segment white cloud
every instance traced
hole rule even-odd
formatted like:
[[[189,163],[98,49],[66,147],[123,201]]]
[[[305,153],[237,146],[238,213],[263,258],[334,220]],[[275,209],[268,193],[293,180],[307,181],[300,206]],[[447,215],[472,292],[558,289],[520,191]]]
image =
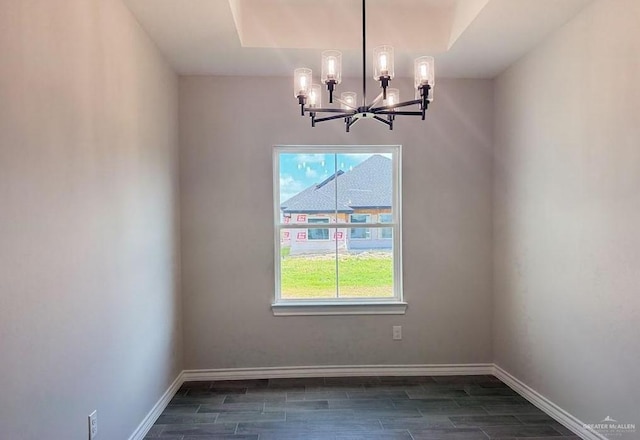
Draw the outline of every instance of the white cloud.
[[[303,182],[294,179],[292,176],[284,174],[280,176],[280,201],[283,202],[287,200],[300,192],[305,189]]]
[[[304,189],[304,185],[303,182],[295,180],[292,176],[284,174],[280,176],[280,190],[294,191],[298,192]]]

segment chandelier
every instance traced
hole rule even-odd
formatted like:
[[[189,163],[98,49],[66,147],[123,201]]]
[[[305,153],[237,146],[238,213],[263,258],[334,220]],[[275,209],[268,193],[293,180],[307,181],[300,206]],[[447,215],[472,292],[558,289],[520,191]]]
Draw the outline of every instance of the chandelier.
[[[414,60],[414,73],[415,99],[401,102],[399,90],[389,86],[394,76],[394,50],[392,46],[386,45],[376,47],[373,52],[373,78],[380,83],[382,91],[371,103],[367,105],[366,90],[366,17],[365,0],[362,0],[362,105],[358,106],[356,92],[342,92],[339,98],[334,98],[334,91],[342,79],[342,53],[336,50],[327,50],[322,52],[322,66],[321,81],[326,85],[329,96],[329,103],[338,102],[341,106],[322,108],[322,85],[312,83],[312,70],[307,68],[298,68],[294,70],[294,95],[298,100],[301,110],[301,116],[310,115],[312,127],[321,122],[343,118],[348,133],[351,126],[361,119],[373,119],[385,124],[393,131],[395,116],[419,116],[424,120],[429,103],[433,101],[433,90],[435,85],[434,66],[434,58],[430,56],[420,57]],[[398,110],[409,106],[419,106],[411,110]]]

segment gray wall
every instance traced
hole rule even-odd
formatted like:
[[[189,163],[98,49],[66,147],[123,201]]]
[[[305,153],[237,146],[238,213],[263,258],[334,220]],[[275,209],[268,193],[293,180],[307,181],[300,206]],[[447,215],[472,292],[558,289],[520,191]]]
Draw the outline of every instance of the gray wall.
[[[637,270],[640,254],[640,4],[637,0],[597,1],[538,48],[499,77],[496,82],[495,249],[494,350],[496,363],[586,423],[597,423],[608,415],[624,423],[640,423],[640,378],[637,371],[640,360],[640,284]]]
[[[413,118],[399,118],[394,132],[371,120],[358,123],[348,135],[340,121],[311,128],[308,118],[301,118],[288,78],[180,77],[180,180],[182,256],[186,369],[208,368],[331,365],[454,363],[491,362],[492,265],[491,258],[491,196],[493,85],[489,80],[440,80],[427,123]],[[270,309],[274,283],[272,197],[272,148],[274,144],[403,144],[404,289],[409,306],[406,316],[274,317]],[[403,342],[391,341],[391,326],[403,325]],[[412,83],[400,82],[401,93],[412,93]],[[360,84],[346,82],[339,90],[360,89]]]
[[[0,0],[0,251],[0,439],[50,439],[83,440],[88,437],[87,414],[98,409],[100,439],[126,440],[182,368],[177,267],[177,78],[120,0],[52,0],[30,1]]]

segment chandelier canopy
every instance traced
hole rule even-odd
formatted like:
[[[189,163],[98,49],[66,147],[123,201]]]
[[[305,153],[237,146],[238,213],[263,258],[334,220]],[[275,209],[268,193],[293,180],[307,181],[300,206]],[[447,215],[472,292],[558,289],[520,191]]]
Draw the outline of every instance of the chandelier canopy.
[[[414,77],[415,95],[413,100],[401,102],[399,90],[389,86],[394,76],[394,50],[392,46],[386,45],[376,47],[373,52],[373,78],[380,83],[382,91],[371,103],[367,105],[366,90],[366,0],[362,0],[362,105],[358,106],[356,92],[342,92],[339,98],[334,98],[335,87],[342,82],[342,53],[337,50],[327,50],[322,52],[321,82],[326,85],[329,96],[329,103],[338,102],[340,107],[322,107],[322,86],[313,82],[311,68],[298,68],[294,70],[294,95],[298,100],[302,116],[310,115],[312,127],[321,122],[338,119],[344,119],[346,131],[349,132],[351,126],[361,119],[373,119],[385,124],[393,131],[395,116],[420,116],[424,120],[429,103],[433,101],[433,93],[435,84],[434,65],[434,58],[430,56],[420,57],[414,60]],[[417,110],[399,110],[401,107],[418,106]],[[321,113],[333,113],[333,115],[318,117]]]

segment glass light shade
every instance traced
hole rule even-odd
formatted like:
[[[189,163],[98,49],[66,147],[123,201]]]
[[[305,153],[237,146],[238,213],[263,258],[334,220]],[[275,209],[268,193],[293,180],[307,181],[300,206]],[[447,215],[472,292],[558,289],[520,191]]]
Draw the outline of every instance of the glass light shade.
[[[310,108],[320,108],[322,105],[321,101],[322,91],[322,86],[315,84],[313,84],[310,91],[307,102],[307,106]]]
[[[429,84],[433,88],[435,84],[434,58],[430,56],[424,56],[419,58],[415,59],[414,64],[414,82],[416,89],[422,85]]]
[[[294,70],[294,96],[297,97],[302,96],[307,97],[310,93],[312,82],[312,70],[307,68],[299,68]]]
[[[334,50],[327,50],[322,52],[322,70],[321,79],[323,83],[327,83],[332,80],[339,84],[341,83],[342,69],[342,55],[340,51]]]
[[[400,101],[399,89],[394,88],[391,88],[387,89],[387,98],[384,102],[385,107],[386,106],[390,106],[397,105]]]
[[[357,108],[357,94],[354,92],[345,92],[341,93],[341,101],[343,101],[343,103],[341,103],[341,108],[344,110],[353,110]]]
[[[374,77],[375,80],[379,80],[383,77],[387,77],[393,79],[394,75],[394,50],[392,46],[384,45],[383,46],[379,46],[374,49],[373,63]]]

